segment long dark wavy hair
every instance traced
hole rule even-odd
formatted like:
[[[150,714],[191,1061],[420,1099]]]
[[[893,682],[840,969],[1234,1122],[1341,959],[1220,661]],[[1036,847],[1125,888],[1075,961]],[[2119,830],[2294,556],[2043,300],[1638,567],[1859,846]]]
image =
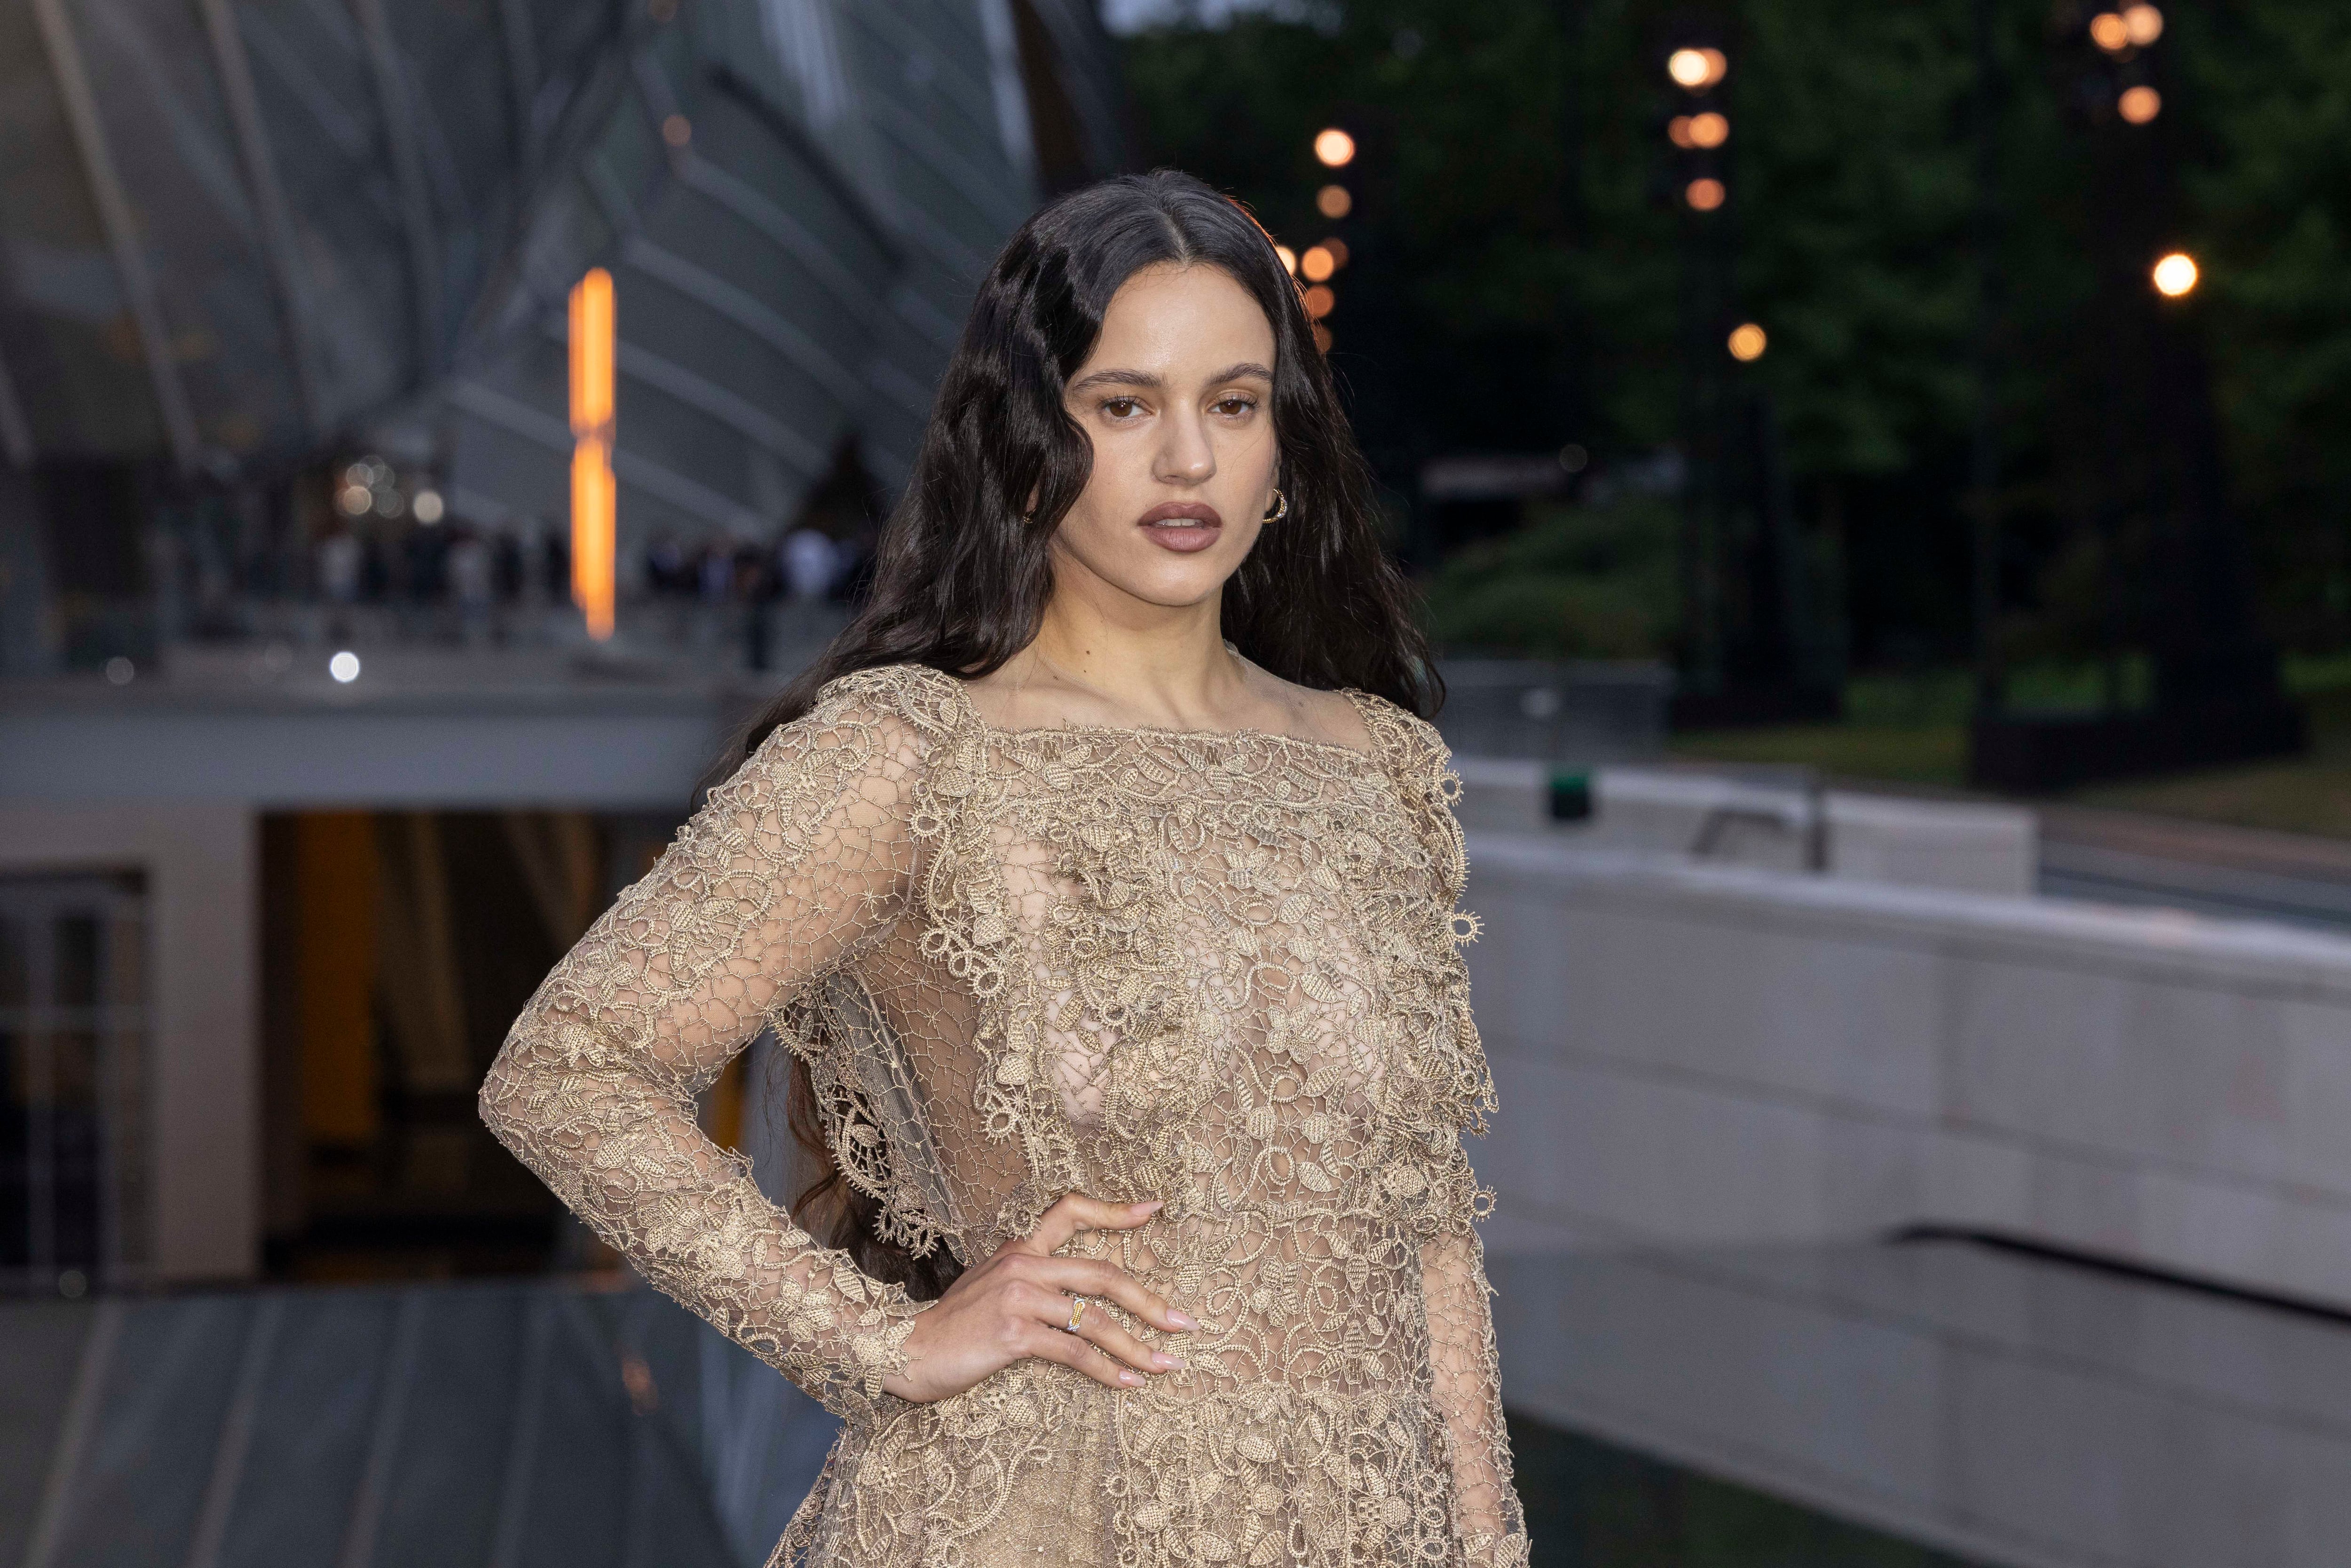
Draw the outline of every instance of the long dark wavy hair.
[[[1024,224],[988,269],[943,381],[907,486],[880,539],[870,598],[824,653],[741,731],[715,772],[729,776],[774,729],[810,712],[822,685],[845,674],[889,664],[917,664],[969,679],[995,671],[1035,639],[1051,587],[1050,541],[1091,476],[1092,444],[1064,409],[1064,387],[1092,350],[1113,295],[1137,270],[1158,264],[1215,266],[1249,292],[1271,324],[1276,342],[1271,412],[1289,517],[1265,529],[1222,593],[1222,632],[1245,656],[1279,677],[1313,688],[1366,690],[1427,717],[1443,697],[1405,582],[1376,537],[1371,481],[1294,284],[1265,232],[1240,205],[1192,175],[1164,170],[1107,180],[1056,199]],[[793,1058],[786,1103],[789,1130],[817,1174],[790,1205],[798,1222],[815,1238],[848,1250],[865,1271],[933,1300],[961,1270],[944,1246],[918,1258],[875,1235],[878,1204],[846,1183],[827,1144],[808,1066]]]

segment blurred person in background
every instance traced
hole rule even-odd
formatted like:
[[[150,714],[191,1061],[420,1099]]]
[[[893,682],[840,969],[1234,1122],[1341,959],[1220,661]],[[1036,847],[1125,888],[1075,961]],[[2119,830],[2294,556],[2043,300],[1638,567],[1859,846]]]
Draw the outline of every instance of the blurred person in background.
[[[778,1548],[777,1562],[1157,1567],[1216,1562],[1523,1567],[1528,1546],[1501,1411],[1478,1218],[1489,1207],[1460,1144],[1495,1103],[1458,948],[1475,925],[1456,908],[1465,870],[1427,653],[1375,530],[1372,487],[1297,293],[1268,238],[1245,212],[1196,179],[1165,171],[1076,191],[1032,217],[990,268],[943,382],[906,495],[882,539],[869,601],[824,655],[746,730],[732,770],[674,843],[555,969],[512,1030],[480,1096],[489,1125],[613,1247],[845,1419],[830,1463]],[[696,1123],[695,1096],[755,1035],[770,1027],[790,1053],[786,1106],[810,1178],[783,1209]]]
[[[841,563],[841,549],[830,536],[816,528],[804,527],[792,531],[784,540],[780,549],[784,575],[793,599],[810,602],[824,598],[834,583]]]

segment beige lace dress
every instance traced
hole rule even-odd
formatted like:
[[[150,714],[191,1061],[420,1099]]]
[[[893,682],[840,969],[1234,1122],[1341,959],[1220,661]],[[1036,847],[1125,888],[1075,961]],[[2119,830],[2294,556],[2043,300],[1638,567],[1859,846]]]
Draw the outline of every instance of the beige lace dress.
[[[549,976],[513,1030],[481,1092],[484,1116],[503,1140],[647,1277],[786,1374],[845,1419],[825,1470],[772,1562],[967,1568],[1312,1564],[1314,1568],[1522,1564],[1528,1552],[1498,1393],[1487,1281],[1473,1220],[1488,1207],[1460,1143],[1495,1103],[1458,949],[1476,923],[1455,909],[1465,870],[1445,752],[1431,727],[1381,699],[1352,693],[1376,751],[1251,732],[991,727],[953,676],[897,665],[834,681],[809,716],[775,732]],[[1025,1359],[956,1396],[920,1405],[883,1392],[922,1304],[810,1239],[695,1123],[695,1097],[764,1025],[810,1065],[843,1171],[883,1205],[890,1239],[979,1261],[1068,1190],[1165,1206],[1136,1231],[1081,1233],[1066,1250],[1112,1259],[1200,1322],[1192,1333],[1166,1334],[1095,1302],[1189,1365],[1118,1391],[1056,1364]]]

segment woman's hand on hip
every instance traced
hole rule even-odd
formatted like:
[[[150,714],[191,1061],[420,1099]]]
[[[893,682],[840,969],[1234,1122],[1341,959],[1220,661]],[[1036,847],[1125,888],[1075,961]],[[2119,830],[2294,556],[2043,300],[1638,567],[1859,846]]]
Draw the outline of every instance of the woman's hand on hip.
[[[1051,1254],[1082,1229],[1132,1229],[1159,1208],[1161,1200],[1113,1205],[1072,1191],[1052,1203],[1029,1236],[1008,1242],[985,1261],[963,1273],[939,1301],[921,1312],[903,1345],[906,1368],[883,1382],[886,1392],[922,1404],[960,1394],[1016,1360],[1030,1357],[1063,1363],[1112,1387],[1131,1387],[1185,1364],[1178,1356],[1154,1351],[1099,1309],[1076,1313],[1080,1296],[1113,1301],[1138,1320],[1177,1333],[1198,1325],[1113,1263]],[[1073,1313],[1079,1318],[1076,1332],[1068,1332]]]

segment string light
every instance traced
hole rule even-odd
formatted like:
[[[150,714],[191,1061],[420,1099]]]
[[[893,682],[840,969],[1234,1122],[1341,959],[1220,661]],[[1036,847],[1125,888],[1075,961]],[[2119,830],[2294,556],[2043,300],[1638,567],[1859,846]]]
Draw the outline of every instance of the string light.
[[[1728,194],[1722,181],[1709,177],[1701,177],[1688,183],[1684,193],[1686,202],[1694,211],[1710,212],[1721,207]]]
[[[1322,245],[1308,248],[1299,258],[1299,274],[1311,283],[1321,283],[1330,278],[1336,270],[1336,260],[1331,252]]]
[[[1677,84],[1692,92],[1702,92],[1722,80],[1727,72],[1727,57],[1719,49],[1709,47],[1682,47],[1672,52],[1667,62],[1667,74]]]
[[[2183,252],[2173,252],[2160,258],[2152,268],[2152,279],[2158,290],[2168,298],[2180,298],[2197,287],[2200,276],[2199,268],[2192,257]]]
[[[1319,188],[1315,199],[1316,209],[1325,218],[1333,222],[1346,217],[1352,209],[1353,200],[1351,193],[1343,185],[1332,183]]]
[[[2142,47],[2149,47],[2159,38],[2164,29],[2164,16],[2155,5],[2142,3],[2126,6],[2121,13],[2129,45]]]
[[[2161,111],[2161,98],[2157,89],[2149,86],[2141,85],[2129,88],[2121,94],[2116,106],[2122,120],[2133,125],[2142,125],[2152,121]]]
[[[1313,148],[1316,157],[1325,166],[1334,168],[1342,167],[1352,162],[1357,149],[1353,138],[1344,131],[1334,127],[1323,130],[1314,138]]]
[[[1317,284],[1305,291],[1303,301],[1304,308],[1310,319],[1318,322],[1335,309],[1336,293],[1327,285]]]
[[[1761,358],[1768,347],[1768,338],[1764,329],[1757,323],[1748,322],[1735,327],[1729,335],[1727,345],[1730,356],[1742,362],[1750,362]]]
[[[1298,272],[1298,255],[1289,246],[1277,244],[1275,247],[1278,258],[1286,271],[1294,277]]]
[[[2113,12],[2102,12],[2093,16],[2088,25],[2089,37],[2098,47],[2109,53],[2118,53],[2130,47],[2132,42],[2129,25],[2122,15]]]

